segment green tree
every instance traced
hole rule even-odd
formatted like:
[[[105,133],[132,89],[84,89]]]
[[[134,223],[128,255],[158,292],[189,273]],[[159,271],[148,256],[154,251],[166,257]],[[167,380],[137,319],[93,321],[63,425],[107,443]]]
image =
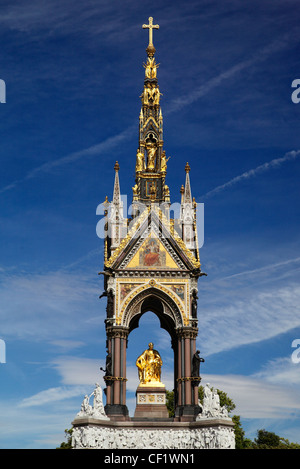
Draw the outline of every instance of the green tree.
[[[252,441],[249,439],[245,438],[245,433],[242,427],[241,421],[240,420],[240,416],[234,415],[233,414],[232,420],[234,424],[235,441],[235,445],[236,449],[250,449],[252,446]]]
[[[55,449],[72,449],[72,435],[73,429],[65,429],[65,437],[67,440],[66,442],[62,442],[60,446],[57,448]]]
[[[289,440],[283,438],[277,435],[273,432],[266,431],[265,429],[257,430],[257,436],[252,444],[252,449],[300,449],[300,445],[295,443],[290,443]]]
[[[169,412],[169,417],[171,418],[175,416],[174,396],[174,392],[172,391],[168,391],[167,389],[166,394],[166,405]]]

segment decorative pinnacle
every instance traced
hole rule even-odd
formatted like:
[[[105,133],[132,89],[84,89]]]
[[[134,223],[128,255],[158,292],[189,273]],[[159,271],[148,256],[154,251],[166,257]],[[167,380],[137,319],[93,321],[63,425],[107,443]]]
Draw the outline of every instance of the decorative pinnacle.
[[[114,166],[114,169],[116,172],[119,171],[120,166],[119,165],[118,161],[117,160]]]
[[[185,168],[186,173],[189,173],[190,171],[190,167],[188,162],[187,161]]]

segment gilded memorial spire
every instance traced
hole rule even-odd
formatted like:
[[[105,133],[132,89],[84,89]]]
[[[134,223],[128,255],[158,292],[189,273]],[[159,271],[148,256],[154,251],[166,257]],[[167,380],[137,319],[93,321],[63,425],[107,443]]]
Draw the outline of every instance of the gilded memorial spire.
[[[147,49],[147,61],[143,65],[145,70],[144,87],[142,95],[140,96],[142,104],[139,119],[139,148],[137,149],[135,170],[136,176],[135,180],[136,184],[133,188],[133,201],[148,204],[152,202],[169,202],[169,190],[165,183],[168,157],[163,149],[163,119],[160,104],[160,98],[162,95],[159,89],[157,77],[157,71],[160,64],[157,64],[154,56],[155,50],[153,43],[153,29],[159,29],[159,25],[153,23],[153,18],[149,17],[149,24],[144,24],[143,29],[149,29],[149,41]]]
[[[141,109],[139,113],[139,132],[135,158],[135,181],[131,216],[125,219],[119,181],[120,163],[115,163],[115,177],[112,203],[105,202],[105,225],[106,229],[104,283],[105,293],[101,296],[107,296],[107,315],[105,320],[107,339],[106,374],[104,378],[106,385],[106,413],[113,420],[129,420],[126,402],[126,351],[128,334],[138,326],[139,317],[148,311],[154,312],[170,335],[174,352],[174,381],[175,421],[193,421],[198,411],[198,385],[200,381],[199,371],[194,365],[196,348],[197,326],[197,280],[201,273],[197,239],[196,212],[190,184],[190,167],[188,163],[185,168],[185,183],[181,190],[181,207],[179,218],[174,218],[179,205],[171,205],[169,188],[166,184],[167,166],[170,158],[164,149],[163,132],[163,120],[157,74],[159,65],[154,57],[153,30],[159,27],[149,17],[149,23],[143,27],[149,30],[149,40],[144,71],[143,91],[141,95]],[[165,388],[161,381],[161,359],[150,341],[149,347],[137,360],[140,382],[136,393],[137,401],[135,418],[168,418],[168,412],[165,406]]]

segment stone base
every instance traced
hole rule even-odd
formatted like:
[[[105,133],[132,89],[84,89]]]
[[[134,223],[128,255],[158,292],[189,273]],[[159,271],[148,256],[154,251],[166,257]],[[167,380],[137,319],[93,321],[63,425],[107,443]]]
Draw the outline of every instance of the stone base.
[[[115,420],[120,421],[129,419],[129,415],[127,406],[125,405],[116,404],[114,405],[106,405],[104,408],[106,414],[111,420]]]
[[[137,403],[134,416],[135,420],[140,418],[145,419],[169,419],[169,414],[168,410],[166,406],[166,390],[164,386],[138,386],[136,393],[136,401]]]
[[[155,421],[133,421],[119,422],[94,419],[90,417],[77,418],[73,421],[72,448],[77,449],[235,449],[234,425],[231,419],[201,419],[201,421],[187,422],[175,422],[171,419],[163,422]]]

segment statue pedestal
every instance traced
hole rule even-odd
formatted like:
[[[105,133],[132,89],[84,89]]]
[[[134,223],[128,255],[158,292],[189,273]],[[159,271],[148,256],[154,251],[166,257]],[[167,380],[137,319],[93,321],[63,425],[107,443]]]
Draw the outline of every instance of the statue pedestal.
[[[133,449],[142,450],[149,449],[152,451],[164,449],[168,450],[173,449],[183,449],[187,450],[204,449],[234,449],[235,445],[234,424],[231,419],[202,419],[198,421],[190,422],[175,422],[171,419],[162,421],[146,419],[125,421],[121,422],[96,419],[89,417],[76,418],[72,423],[73,427],[72,440],[72,448],[77,449],[109,449],[126,450]]]
[[[136,407],[134,417],[134,419],[164,419],[169,418],[169,414],[168,410],[166,406],[166,391],[165,386],[161,383],[150,382],[146,385],[140,384],[137,389],[136,394]]]

